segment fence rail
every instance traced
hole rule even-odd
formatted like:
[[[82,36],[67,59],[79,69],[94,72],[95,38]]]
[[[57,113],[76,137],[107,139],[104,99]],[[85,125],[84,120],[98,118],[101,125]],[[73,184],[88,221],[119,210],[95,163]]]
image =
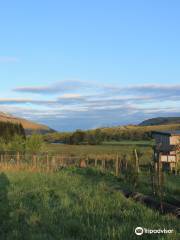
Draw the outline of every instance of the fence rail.
[[[12,152],[0,152],[0,169],[6,168],[7,169],[28,169],[46,171],[56,171],[62,168],[67,167],[73,166],[78,167],[93,167],[101,169],[103,171],[109,171],[114,172],[117,177],[120,173],[120,169],[126,168],[126,162],[124,162],[119,154],[102,154],[96,155],[98,154],[78,155],[80,156],[74,155],[66,155],[57,153],[43,153],[39,154]]]

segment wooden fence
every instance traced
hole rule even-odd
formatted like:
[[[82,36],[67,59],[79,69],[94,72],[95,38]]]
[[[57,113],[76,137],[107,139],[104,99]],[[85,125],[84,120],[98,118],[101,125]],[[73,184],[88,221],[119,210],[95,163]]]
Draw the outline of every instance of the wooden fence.
[[[107,171],[114,172],[116,176],[119,176],[121,170],[127,167],[127,162],[123,160],[119,154],[91,154],[78,156],[74,155],[65,155],[57,153],[43,153],[39,154],[12,152],[0,152],[0,168],[1,170],[5,168],[8,169],[24,169],[46,171],[57,171],[63,168],[68,167],[93,167],[101,169],[103,171]]]

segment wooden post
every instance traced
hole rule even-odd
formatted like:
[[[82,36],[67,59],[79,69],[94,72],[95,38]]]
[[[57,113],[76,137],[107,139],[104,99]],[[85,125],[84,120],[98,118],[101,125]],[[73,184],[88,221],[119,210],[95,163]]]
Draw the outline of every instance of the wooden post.
[[[95,156],[95,167],[97,167],[97,156]]]
[[[2,153],[1,155],[1,163],[5,162],[4,161],[4,157]]]
[[[105,169],[105,160],[103,158],[101,161],[101,166],[103,172]]]
[[[119,175],[121,175],[122,171],[122,160],[119,155]]]
[[[86,160],[86,164],[88,168],[89,166],[89,156],[87,155]]]
[[[8,162],[8,158],[7,153],[5,153],[4,158],[5,165],[7,168]]]
[[[33,154],[33,167],[37,168],[36,167],[36,156],[37,155]]]
[[[136,164],[136,169],[139,174],[140,170],[139,165],[139,160],[136,148],[134,151],[135,155],[136,162],[135,166]]]
[[[161,182],[161,153],[159,153],[158,156],[158,167],[157,165],[158,169],[158,185],[160,188]]]
[[[20,155],[18,151],[16,157],[17,162],[17,166],[21,165],[20,164]]]
[[[118,176],[119,176],[119,158],[118,153],[115,160],[115,175]]]
[[[104,170],[106,170],[106,158],[104,161]]]
[[[53,156],[52,159],[51,163],[52,169],[53,170],[57,169],[56,168],[56,156]]]
[[[158,157],[158,195],[160,199],[160,202],[161,212],[163,212],[163,174],[162,169],[161,154],[162,156],[161,152],[159,152]]]
[[[150,174],[151,184],[152,190],[154,197],[156,195],[155,180],[155,163],[153,162],[154,163],[150,163],[150,169],[149,167]]]
[[[47,152],[46,159],[46,168],[48,172],[49,170],[49,156]]]
[[[176,176],[178,171],[176,170],[178,170],[178,166],[177,161],[178,163],[178,157],[177,156],[178,154],[176,150],[175,155],[176,153],[175,158],[175,174]]]
[[[125,163],[125,171],[129,170],[128,169],[128,163],[126,158]]]

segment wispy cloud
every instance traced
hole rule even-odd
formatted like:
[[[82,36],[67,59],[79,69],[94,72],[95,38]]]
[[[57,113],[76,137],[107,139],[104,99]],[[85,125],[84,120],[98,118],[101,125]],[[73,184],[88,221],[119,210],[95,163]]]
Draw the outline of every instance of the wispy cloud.
[[[19,92],[29,93],[40,94],[51,94],[62,93],[72,91],[77,91],[81,89],[85,89],[92,88],[92,84],[89,84],[82,81],[74,80],[69,80],[65,81],[61,81],[51,85],[47,86],[27,87],[18,87],[14,89],[14,91]]]
[[[166,115],[173,116],[177,116],[180,112],[180,85],[175,85],[171,84],[167,85],[152,84],[127,86],[124,87],[118,86],[101,85],[93,83],[85,83],[81,81],[63,81],[47,86],[42,86],[20,87],[14,90],[18,93],[26,93],[26,95],[34,93],[39,93],[38,97],[28,98],[1,98],[0,101],[1,109],[5,108],[14,114],[18,115],[47,124],[57,129],[64,130],[70,130],[78,128],[91,128],[94,126],[109,126],[121,124],[137,123],[146,118],[157,116],[162,116]]]
[[[107,84],[102,85],[94,83],[80,81],[78,80],[68,80],[66,81],[60,81],[54,84],[47,86],[24,86],[13,89],[13,91],[17,92],[26,93],[43,94],[47,95],[62,93],[74,94],[78,92],[89,92],[94,95],[97,94],[103,94],[107,97],[116,96],[122,97],[121,98],[126,96],[127,98],[131,95],[132,96],[142,94],[144,97],[148,98],[148,97],[153,99],[162,97],[168,97],[172,99],[177,98],[180,96],[180,84],[173,85],[171,84],[167,85],[163,84],[152,84],[134,85],[122,87],[117,85],[105,85]]]

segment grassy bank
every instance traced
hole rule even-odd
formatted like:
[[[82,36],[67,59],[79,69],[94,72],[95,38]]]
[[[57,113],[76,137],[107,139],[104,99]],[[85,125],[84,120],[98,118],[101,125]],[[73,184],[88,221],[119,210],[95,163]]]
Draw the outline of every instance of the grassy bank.
[[[113,188],[117,183],[116,178],[88,169],[71,169],[62,171],[55,173],[48,173],[8,172],[0,173],[0,193],[1,199],[0,209],[1,213],[0,218],[0,239],[16,240],[25,239],[39,240],[84,239],[105,239],[139,239],[134,233],[134,228],[138,226],[155,229],[159,228],[174,229],[174,234],[158,234],[155,236],[147,234],[142,237],[142,239],[171,239],[178,239],[178,235],[179,221],[173,217],[169,216],[161,216],[157,213],[141,205],[123,197],[121,193]]]

